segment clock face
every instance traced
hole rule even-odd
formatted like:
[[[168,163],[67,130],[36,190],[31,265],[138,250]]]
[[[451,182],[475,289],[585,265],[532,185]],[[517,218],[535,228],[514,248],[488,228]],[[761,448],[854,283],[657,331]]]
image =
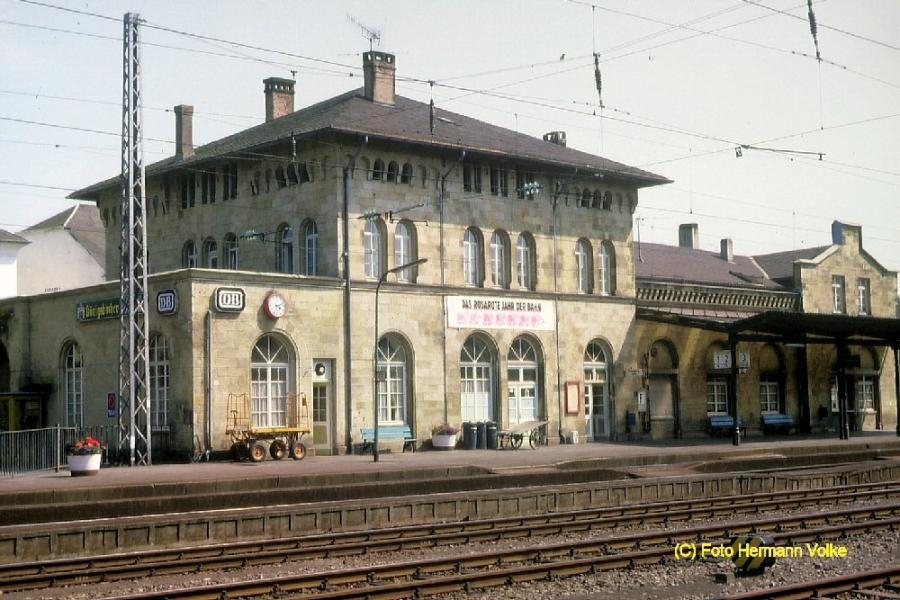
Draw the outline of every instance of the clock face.
[[[266,314],[269,318],[276,319],[285,315],[287,308],[287,304],[285,298],[280,294],[276,292],[272,292],[266,296],[263,307]]]

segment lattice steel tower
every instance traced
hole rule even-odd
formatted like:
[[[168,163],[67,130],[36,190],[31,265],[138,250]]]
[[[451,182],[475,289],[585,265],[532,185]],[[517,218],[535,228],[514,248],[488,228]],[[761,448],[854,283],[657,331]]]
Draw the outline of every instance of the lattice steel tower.
[[[128,454],[130,465],[151,465],[151,452],[148,345],[147,279],[147,245],[140,89],[139,16],[134,13],[127,13],[124,18],[122,156],[120,300],[119,397],[118,419],[120,462]]]

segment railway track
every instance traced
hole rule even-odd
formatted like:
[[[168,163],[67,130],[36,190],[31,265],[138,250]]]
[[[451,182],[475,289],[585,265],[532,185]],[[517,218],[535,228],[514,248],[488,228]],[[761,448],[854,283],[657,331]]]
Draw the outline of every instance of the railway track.
[[[797,525],[810,518],[816,521],[846,519],[845,523],[780,532],[772,536],[775,545],[791,545],[841,539],[858,533],[900,528],[900,503],[877,508],[843,510],[750,521],[721,523],[673,530],[609,536],[580,542],[537,544],[524,548],[478,552],[461,555],[333,571],[281,576],[115,596],[106,596],[107,600],[217,600],[223,598],[250,598],[259,597],[337,599],[413,598],[458,592],[471,593],[483,589],[557,578],[595,574],[603,571],[655,564],[673,559],[673,545],[680,541],[705,540],[712,544],[728,544],[734,535],[759,529],[776,530]],[[865,516],[861,523],[852,518]]]
[[[877,590],[872,593],[862,595],[874,598],[900,598],[900,563],[886,568],[852,573],[846,575],[804,582],[729,595],[725,597],[729,600],[758,600],[767,599],[778,600],[818,598],[827,598],[837,594],[844,594],[866,590]],[[884,589],[879,594],[879,589]]]
[[[145,578],[156,576],[234,569],[308,559],[417,549],[528,537],[532,538],[640,524],[645,525],[714,518],[724,515],[754,514],[831,502],[859,501],[896,498],[900,493],[900,486],[886,483],[824,489],[725,497],[702,501],[664,502],[555,513],[540,516],[446,523],[265,541],[233,543],[193,548],[122,554],[89,558],[0,565],[0,592]],[[619,551],[650,543],[668,545],[667,552],[672,555],[672,544],[684,540],[727,536],[746,531],[775,531],[783,527],[808,527],[814,524],[827,524],[836,519],[869,518],[874,514],[886,519],[900,513],[900,504],[886,504],[876,510],[866,507],[805,514],[790,518],[753,519],[674,531],[662,531],[640,536],[631,535],[580,544],[574,554]],[[560,549],[544,548],[541,560],[560,555]],[[573,545],[567,543],[565,551],[571,559]]]

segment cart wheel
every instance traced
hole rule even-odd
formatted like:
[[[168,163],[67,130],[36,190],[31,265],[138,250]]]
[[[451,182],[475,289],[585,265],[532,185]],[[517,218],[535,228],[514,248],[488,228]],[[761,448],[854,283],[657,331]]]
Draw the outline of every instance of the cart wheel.
[[[287,452],[287,447],[284,441],[277,439],[270,444],[269,448],[269,452],[273,459],[280,460],[284,458]]]
[[[536,430],[532,430],[529,436],[529,444],[531,449],[535,449],[536,446],[540,445],[540,435]]]
[[[297,441],[292,444],[290,453],[291,457],[295,460],[301,460],[305,458],[306,454],[306,447],[301,441]]]
[[[250,449],[250,453],[249,457],[252,462],[260,462],[264,460],[266,453],[266,446],[261,443],[257,442],[252,445]]]
[[[511,448],[515,449],[519,449],[522,445],[523,441],[523,434],[512,434],[510,437],[510,444]]]

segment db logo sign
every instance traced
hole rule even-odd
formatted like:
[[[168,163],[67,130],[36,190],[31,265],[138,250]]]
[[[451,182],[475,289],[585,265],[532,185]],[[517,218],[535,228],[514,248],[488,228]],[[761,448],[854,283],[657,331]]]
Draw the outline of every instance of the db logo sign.
[[[245,304],[245,295],[243,290],[239,288],[226,288],[217,288],[215,292],[215,309],[221,312],[240,312],[244,310]]]
[[[177,291],[173,289],[160,291],[157,295],[157,310],[160,315],[171,315],[176,313],[178,309],[178,298]]]

